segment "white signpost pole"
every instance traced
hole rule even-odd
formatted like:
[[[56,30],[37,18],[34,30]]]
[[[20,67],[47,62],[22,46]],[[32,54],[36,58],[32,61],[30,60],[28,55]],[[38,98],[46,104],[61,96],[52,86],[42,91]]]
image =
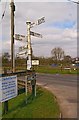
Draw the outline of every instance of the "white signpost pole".
[[[38,19],[36,23],[33,23],[33,24],[29,21],[26,22],[27,26],[27,46],[28,44],[27,49],[27,70],[31,71],[32,69],[32,57],[31,44],[31,35],[37,37],[41,37],[42,39],[42,35],[38,33],[33,33],[35,32],[30,31],[30,28],[34,27],[34,25],[40,25],[40,24],[45,22],[44,18],[46,17],[41,17],[43,18]],[[32,87],[32,95],[35,96],[36,96],[36,78],[37,77],[33,78],[32,84],[33,82]],[[30,80],[31,78],[32,77],[35,75],[30,75]],[[28,79],[28,78],[27,77],[27,79]],[[26,91],[27,91],[27,90],[26,89]]]
[[[31,41],[30,30],[31,22],[29,21],[26,22],[27,26],[27,71],[30,71],[32,68],[32,58],[31,45]],[[27,95],[27,82],[28,78],[26,76],[26,89],[25,87],[26,91],[26,97]],[[27,96],[26,98],[26,105],[27,103]]]
[[[31,42],[30,29],[31,22],[28,21],[26,22],[27,26],[27,44],[28,44],[27,48],[28,52],[27,50],[28,54],[27,52],[28,56],[27,65],[27,70],[31,70],[32,66],[32,57],[31,52],[32,54],[31,49]]]

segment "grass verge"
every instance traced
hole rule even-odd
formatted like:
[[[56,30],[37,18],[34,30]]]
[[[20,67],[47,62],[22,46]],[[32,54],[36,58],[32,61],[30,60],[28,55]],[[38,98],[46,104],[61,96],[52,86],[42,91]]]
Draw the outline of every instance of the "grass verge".
[[[47,90],[43,88],[39,87],[37,87],[37,95],[34,99],[30,98],[28,101],[28,104],[26,104],[25,100],[26,98],[25,93],[20,94],[15,98],[11,99],[9,102],[9,110],[7,114],[3,115],[3,118],[59,118],[60,112],[59,106],[56,100],[54,95]]]
[[[34,66],[35,71],[39,73],[43,73],[54,74],[79,74],[79,68],[76,70],[72,69],[70,70],[62,69],[62,71],[60,67],[53,67],[48,65],[44,66],[46,65],[42,66]],[[22,67],[16,67],[16,71],[21,71],[26,70],[26,68],[21,66]],[[12,68],[6,67],[4,67],[8,70],[10,70]]]
[[[62,70],[58,67],[52,68],[54,67],[48,66],[36,66],[35,69],[38,73],[43,73],[56,74],[79,74],[79,71],[77,70],[72,70],[74,69],[70,70],[66,70],[64,69]]]

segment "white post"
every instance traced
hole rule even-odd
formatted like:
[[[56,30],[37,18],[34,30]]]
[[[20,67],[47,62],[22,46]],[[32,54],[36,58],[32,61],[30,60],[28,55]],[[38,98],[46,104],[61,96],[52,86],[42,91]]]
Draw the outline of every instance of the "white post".
[[[30,29],[31,22],[28,21],[26,22],[27,26],[27,39],[28,49],[28,54],[27,52],[28,56],[27,60],[28,58],[27,63],[27,70],[31,70],[32,66],[32,57],[31,52],[32,54],[31,49],[31,42]]]

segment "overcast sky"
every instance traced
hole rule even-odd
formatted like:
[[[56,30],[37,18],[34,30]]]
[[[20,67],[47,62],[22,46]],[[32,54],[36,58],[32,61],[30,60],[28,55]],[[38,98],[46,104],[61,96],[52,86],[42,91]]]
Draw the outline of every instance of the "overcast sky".
[[[37,56],[41,56],[50,57],[51,55],[51,50],[56,47],[60,47],[65,51],[66,55],[71,55],[69,56],[76,57],[77,55],[77,5],[72,2],[67,2],[67,0],[60,0],[60,2],[56,1],[56,2],[52,0],[52,2],[34,2],[36,1],[30,2],[17,2],[15,1],[15,22],[15,33],[18,33],[23,35],[27,35],[27,28],[26,21],[31,20],[29,21],[33,22],[37,21],[40,18],[44,16],[45,18],[45,22],[40,25],[36,26],[35,26],[30,30],[39,33],[43,35],[43,38],[31,37],[32,46],[34,55]],[[0,6],[2,5],[2,14],[5,9],[5,4],[6,6],[6,7],[5,15],[2,21],[1,20],[2,26],[2,37],[0,33],[0,38],[2,41],[2,51],[9,51],[10,53],[10,7],[9,2],[6,4],[6,2],[3,2]],[[18,52],[18,50],[19,46],[23,46],[26,44],[23,42],[15,41],[15,51]],[[31,1],[33,0],[29,0]]]

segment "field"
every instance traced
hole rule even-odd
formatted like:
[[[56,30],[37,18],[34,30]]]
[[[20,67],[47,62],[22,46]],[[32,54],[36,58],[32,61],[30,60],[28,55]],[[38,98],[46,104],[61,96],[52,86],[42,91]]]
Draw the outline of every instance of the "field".
[[[45,89],[40,87],[38,87],[37,90],[37,96],[35,98],[31,97],[28,99],[28,103],[26,105],[26,98],[25,93],[20,94],[15,98],[10,100],[9,103],[9,110],[7,114],[3,115],[3,118],[59,118],[60,112],[59,106],[54,95]]]
[[[2,103],[0,101],[0,118],[2,118]]]
[[[60,67],[56,67],[48,66],[49,65],[45,66],[46,65],[42,66],[36,66],[32,67],[36,70],[36,72],[40,73],[44,73],[55,74],[79,74],[79,69],[76,70],[72,69],[68,70],[70,69],[64,69],[63,67],[62,71]],[[16,71],[19,71],[26,70],[26,69],[25,65],[24,67],[20,66],[21,67],[16,67]],[[10,70],[12,68],[6,67],[7,70]]]
[[[60,67],[56,67],[48,66],[36,66],[35,69],[38,73],[43,73],[56,74],[77,74],[79,72],[76,70],[72,70],[74,69],[68,70],[62,69],[62,71]]]

